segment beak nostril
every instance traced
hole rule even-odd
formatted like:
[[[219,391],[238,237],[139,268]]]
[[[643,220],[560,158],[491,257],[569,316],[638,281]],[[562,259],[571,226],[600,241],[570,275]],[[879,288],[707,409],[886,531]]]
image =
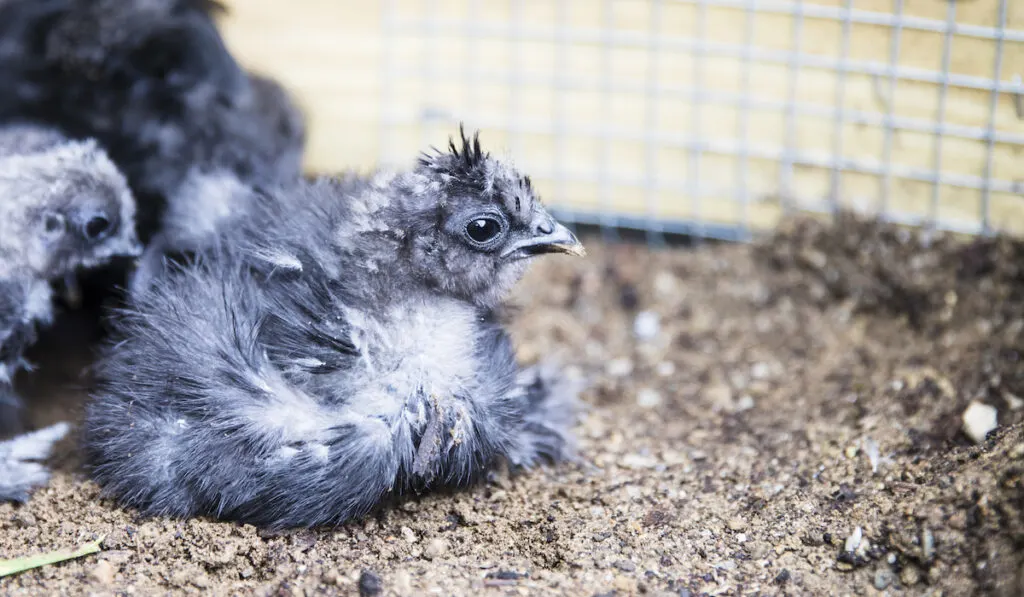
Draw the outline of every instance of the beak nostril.
[[[106,237],[110,232],[112,228],[111,222],[106,216],[100,215],[95,215],[88,220],[84,226],[84,230],[86,238],[92,241],[96,241]]]
[[[537,228],[537,232],[545,235],[550,234],[554,231],[554,225],[549,221],[545,221],[538,224]]]

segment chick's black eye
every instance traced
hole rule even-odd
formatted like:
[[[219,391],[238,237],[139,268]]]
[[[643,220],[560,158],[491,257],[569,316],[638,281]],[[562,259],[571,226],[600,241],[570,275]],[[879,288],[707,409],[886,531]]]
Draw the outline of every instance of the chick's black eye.
[[[47,233],[54,234],[62,231],[64,227],[64,221],[61,216],[54,214],[49,214],[44,221],[44,226]]]
[[[480,218],[472,221],[467,225],[467,234],[472,241],[483,244],[491,241],[499,235],[501,231],[501,224],[496,220],[489,218]]]

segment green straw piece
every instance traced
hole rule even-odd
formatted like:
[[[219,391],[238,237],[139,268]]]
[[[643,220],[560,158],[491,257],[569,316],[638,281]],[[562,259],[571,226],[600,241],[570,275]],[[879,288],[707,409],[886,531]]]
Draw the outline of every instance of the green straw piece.
[[[7,560],[0,560],[0,578],[44,566],[58,563],[100,552],[100,545],[105,536],[101,536],[74,551],[64,550],[58,550],[42,554]]]

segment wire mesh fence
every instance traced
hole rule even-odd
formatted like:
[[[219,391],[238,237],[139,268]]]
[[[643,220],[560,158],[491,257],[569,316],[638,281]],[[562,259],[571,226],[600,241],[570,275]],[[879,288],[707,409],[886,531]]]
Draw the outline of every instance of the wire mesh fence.
[[[537,181],[546,201],[571,221],[598,225],[736,239],[773,227],[788,210],[832,211],[841,207],[884,215],[889,220],[964,232],[1024,231],[1024,5],[1007,1],[866,0],[816,3],[767,0],[407,0],[387,0],[380,9],[379,162],[401,165],[426,145],[443,143],[459,121],[483,131],[490,147],[501,146]]]

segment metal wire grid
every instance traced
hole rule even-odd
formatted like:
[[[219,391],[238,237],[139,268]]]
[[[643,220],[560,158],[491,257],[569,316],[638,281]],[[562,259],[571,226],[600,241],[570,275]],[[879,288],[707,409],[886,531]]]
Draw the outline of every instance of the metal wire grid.
[[[437,14],[439,0],[421,0],[418,11],[389,0],[383,3],[384,60],[382,78],[381,163],[403,164],[409,152],[394,140],[396,126],[421,124],[422,144],[433,144],[459,120],[472,126],[509,131],[513,156],[524,155],[523,135],[554,135],[557,156],[552,166],[531,165],[531,174],[553,180],[554,196],[546,198],[564,220],[599,225],[611,235],[617,227],[643,229],[654,239],[667,232],[734,240],[750,238],[749,206],[754,199],[746,182],[749,159],[776,160],[779,164],[777,199],[785,212],[795,208],[828,211],[839,209],[844,173],[859,173],[878,177],[879,212],[888,220],[970,233],[990,233],[993,229],[991,205],[992,193],[1024,194],[1024,181],[993,177],[993,155],[997,143],[1024,151],[1024,135],[997,128],[997,106],[1003,93],[1013,99],[1018,118],[1024,119],[1024,88],[1018,75],[1002,81],[1005,43],[1024,43],[1024,31],[1007,28],[1008,0],[999,0],[996,27],[957,23],[957,2],[948,1],[945,21],[904,15],[904,0],[894,0],[892,13],[858,10],[850,0],[837,7],[772,0],[652,0],[648,32],[616,30],[613,21],[613,0],[595,0],[592,6],[602,14],[602,28],[574,26],[568,14],[568,0],[558,0],[556,23],[525,22],[523,15],[526,0],[510,0],[508,21],[482,19],[483,0],[469,0],[464,19]],[[466,107],[478,106],[477,84],[506,85],[511,98],[505,119],[424,104],[415,124],[398,116],[395,106],[410,99],[396,95],[396,82],[417,78],[430,84],[463,83],[467,90]],[[710,7],[742,9],[744,39],[753,40],[758,14],[786,15],[792,19],[792,49],[776,50],[716,41],[707,36],[707,15]],[[624,48],[645,50],[654,65],[664,53],[687,53],[694,59],[691,79],[658,79],[657,68],[649,68],[644,85],[613,79],[610,66],[613,54]],[[740,208],[736,224],[712,223],[702,217],[706,199],[723,196],[723,189],[700,179],[702,159],[714,154],[736,157],[738,184],[728,189]],[[991,78],[949,72],[953,35],[992,42],[995,46]],[[941,65],[938,71],[899,65],[903,32],[909,30],[943,34]],[[968,126],[945,122],[949,88],[975,89],[989,93],[988,117],[985,126]],[[897,116],[892,101],[898,85],[905,81],[938,85],[938,105],[934,119]],[[942,137],[977,141],[986,145],[984,175],[974,176],[943,171]],[[849,59],[852,25],[879,25],[891,29],[887,63]],[[875,126],[885,131],[881,157],[876,163],[843,157],[843,128],[848,124]],[[901,131],[929,134],[935,139],[929,169],[893,163],[894,134]],[[839,57],[814,55],[800,50],[808,18],[838,22],[842,26]],[[797,119],[808,116],[832,120],[832,153],[824,156],[798,150],[795,143]],[[590,126],[566,125],[565,90],[596,90],[602,94],[602,121]],[[945,186],[974,190],[982,196],[977,221],[952,220],[939,217],[939,194]],[[797,80],[807,68],[836,72],[835,105],[805,102],[799,98]],[[568,137],[590,138],[601,145],[599,168],[591,176],[568,173],[564,159]],[[646,159],[643,173],[637,177],[612,177],[608,147],[619,141],[643,142]],[[751,70],[761,64],[785,65],[789,71],[786,100],[760,99],[751,85]],[[739,93],[715,90],[704,85],[707,57],[738,58],[743,64]],[[930,206],[926,214],[902,212],[892,207],[893,180],[916,181],[932,185]],[[844,105],[847,75],[870,75],[887,109],[881,112],[852,109]],[[526,117],[519,94],[524,85],[548,86],[557,96],[552,124],[546,125]],[[611,102],[616,93],[644,94],[648,105],[642,129],[611,125]],[[774,111],[785,115],[785,134],[776,144],[751,144],[748,134],[751,110]],[[682,149],[689,153],[689,173],[683,185],[667,185],[660,180],[654,153],[659,148]],[[570,44],[598,44],[603,54],[599,80],[573,76],[566,58]],[[658,101],[668,98],[692,103],[688,134],[663,133],[659,128]],[[824,201],[802,198],[794,180],[794,168],[807,167],[831,171],[830,191]],[[554,43],[555,75],[526,73],[518,48],[533,42]],[[739,120],[735,139],[704,130],[702,109],[710,104],[738,108]],[[661,32],[661,8],[669,3],[694,5],[696,12],[691,35]],[[503,39],[514,48],[508,69],[481,68],[475,47],[483,39]],[[598,210],[562,208],[567,183],[582,179],[598,183]],[[680,221],[656,217],[659,192],[667,188],[689,198],[691,216]],[[433,51],[439,37],[467,39],[467,61],[440,64]],[[610,193],[613,185],[633,187],[643,194],[647,216],[623,212]],[[424,35],[420,65],[402,64],[390,48],[404,38]]]

